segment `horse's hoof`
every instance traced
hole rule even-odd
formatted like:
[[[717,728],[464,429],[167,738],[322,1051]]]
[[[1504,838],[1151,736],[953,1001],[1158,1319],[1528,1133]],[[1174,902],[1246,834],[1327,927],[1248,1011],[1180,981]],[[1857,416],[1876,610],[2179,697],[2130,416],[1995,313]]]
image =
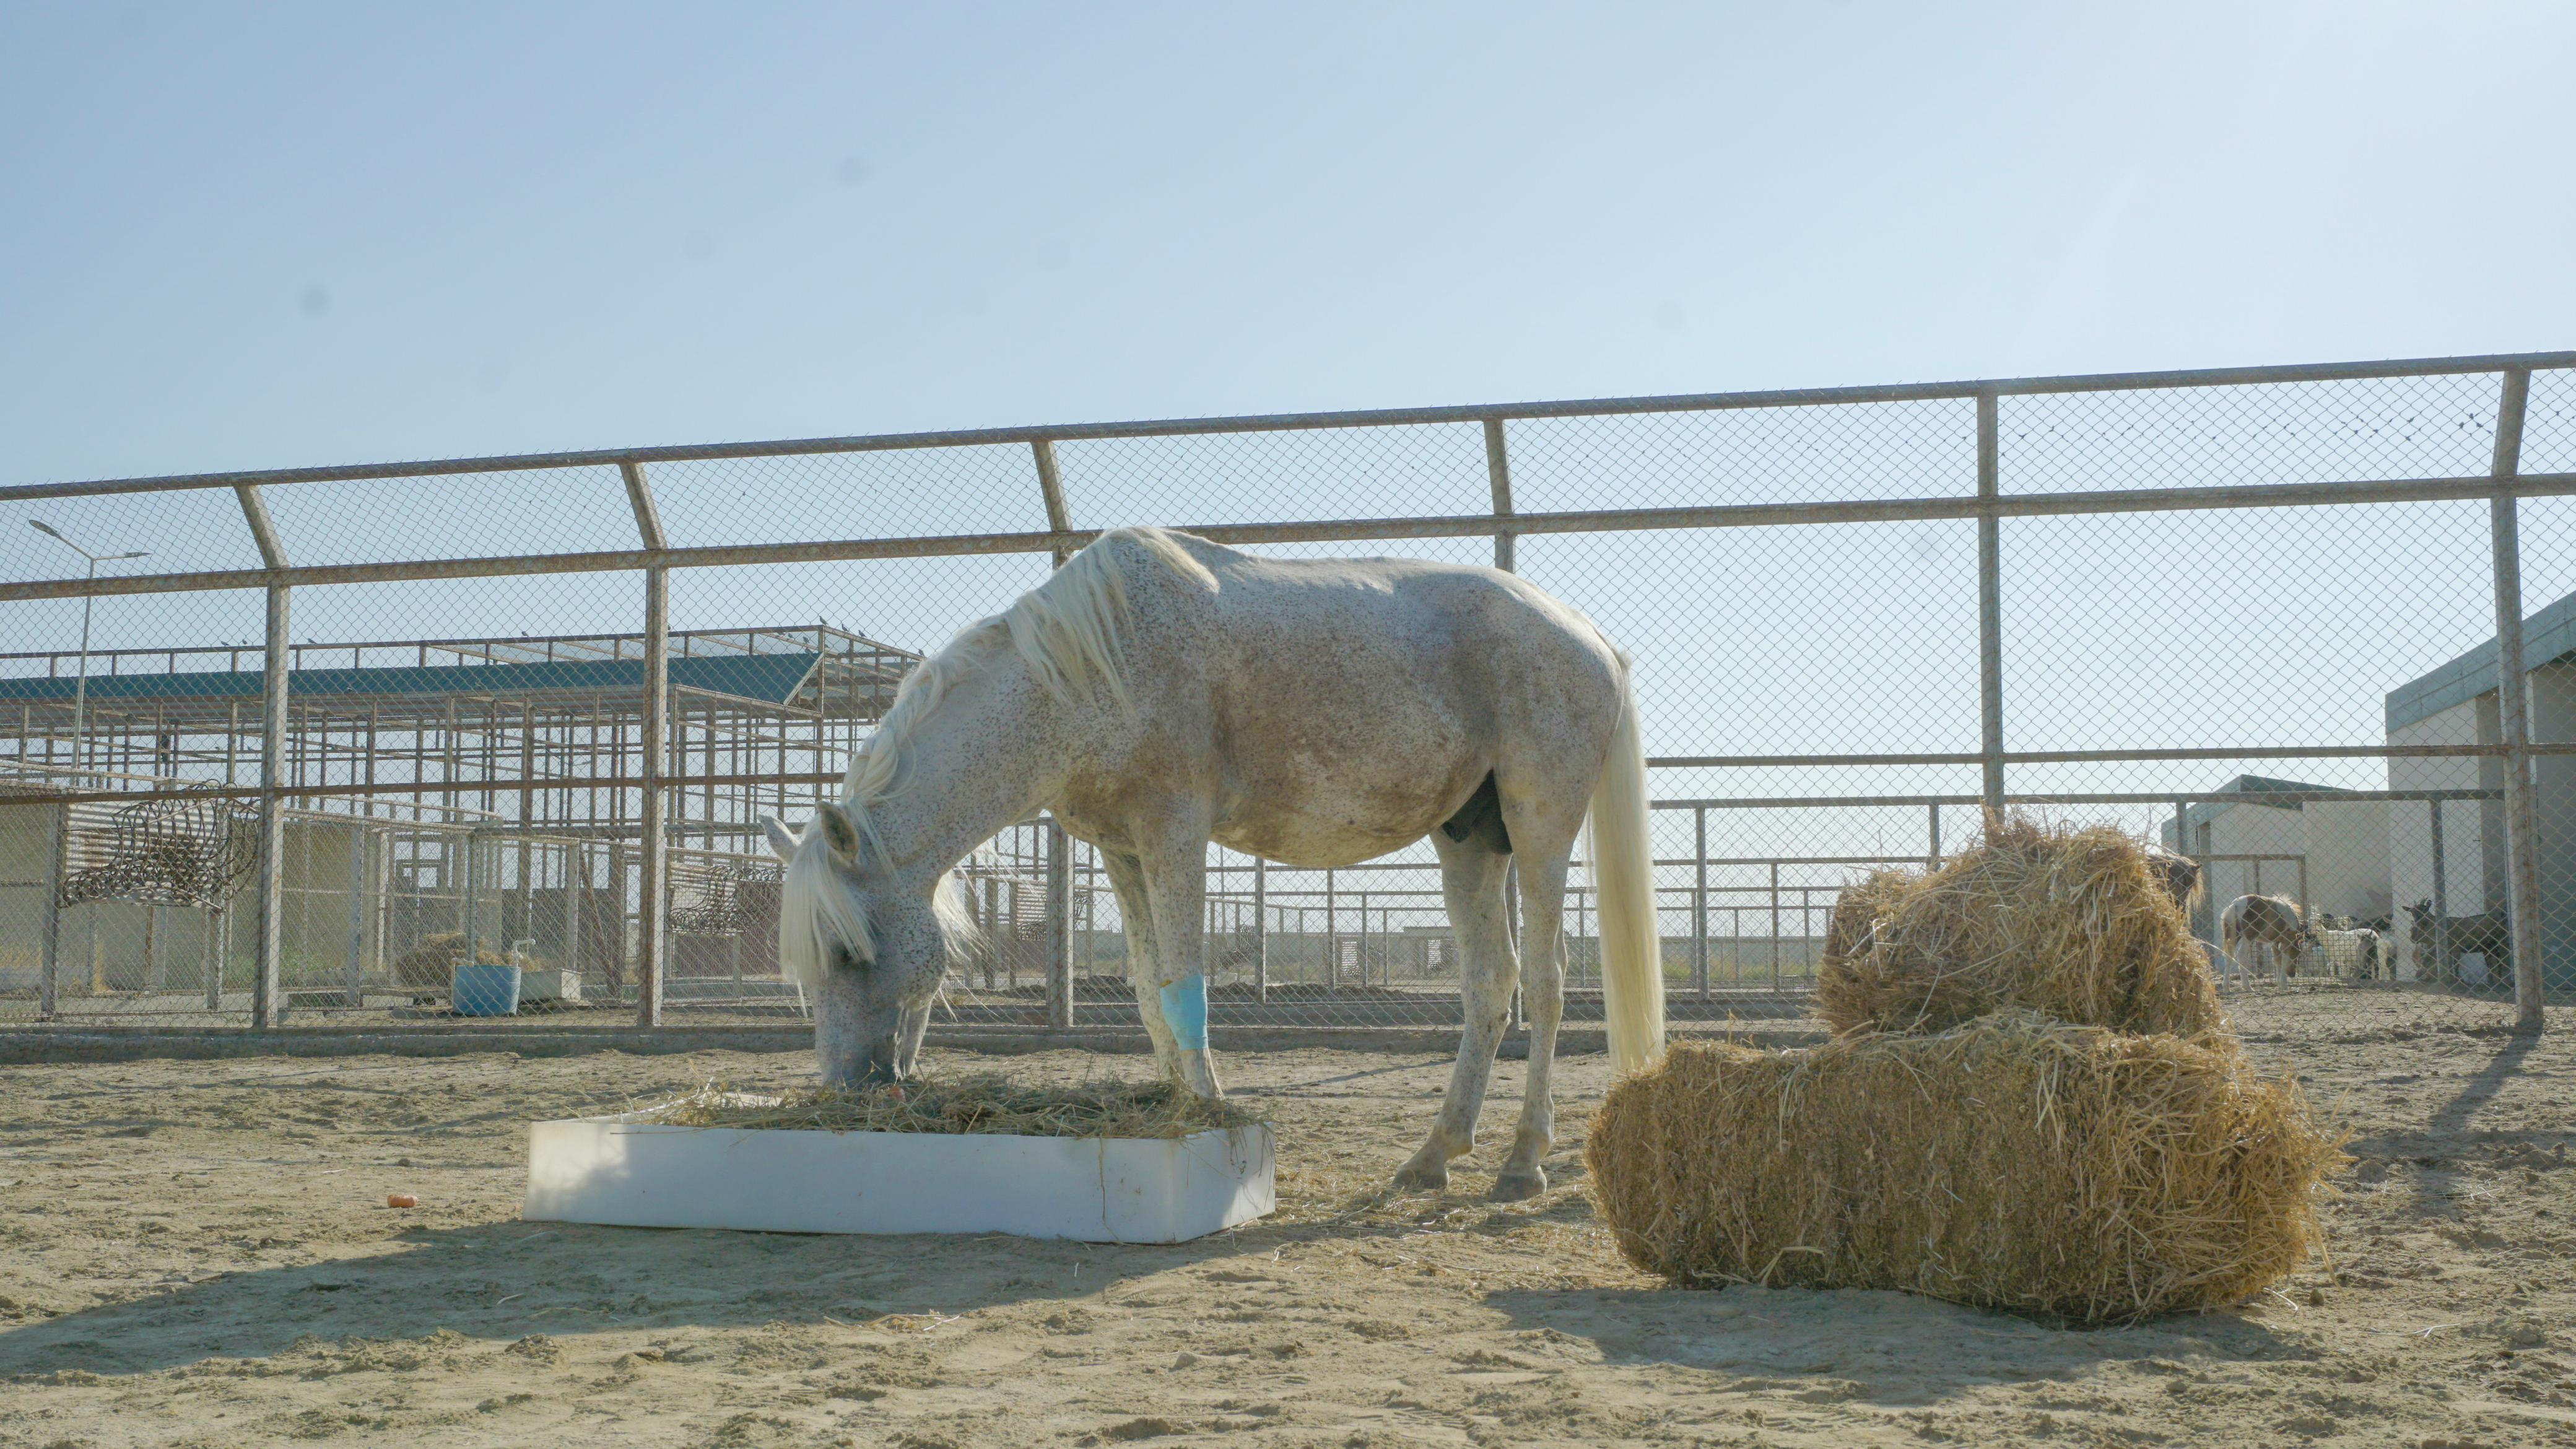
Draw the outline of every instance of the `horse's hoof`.
[[[1408,1164],[1398,1171],[1393,1180],[1393,1186],[1401,1190],[1439,1191],[1447,1187],[1450,1174],[1445,1163],[1425,1163],[1417,1161]]]
[[[1525,1172],[1506,1171],[1498,1176],[1488,1194],[1489,1200],[1499,1202],[1521,1201],[1542,1195],[1549,1186],[1543,1167],[1533,1166]]]

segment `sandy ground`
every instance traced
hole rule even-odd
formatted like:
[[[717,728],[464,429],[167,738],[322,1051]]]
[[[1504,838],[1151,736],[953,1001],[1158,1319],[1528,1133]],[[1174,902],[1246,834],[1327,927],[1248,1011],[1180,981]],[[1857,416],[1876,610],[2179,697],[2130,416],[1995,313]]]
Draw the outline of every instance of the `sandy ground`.
[[[1505,1133],[1495,1131],[1445,1195],[1377,1191],[1425,1128],[1446,1064],[1428,1057],[1309,1051],[1234,1058],[1231,1077],[1281,1122],[1281,1213],[1258,1225],[1178,1248],[1096,1247],[1005,1239],[861,1239],[552,1227],[517,1222],[527,1123],[723,1080],[784,1085],[810,1073],[801,1056],[277,1060],[12,1068],[0,1080],[0,1446],[242,1445],[271,1443],[961,1446],[1231,1440],[1280,1445],[2052,1442],[2075,1444],[2576,1444],[2576,1172],[2576,1012],[2538,1043],[2503,1034],[2497,1007],[2407,993],[2349,993],[2240,1001],[2238,1021],[2270,1065],[2298,1071],[2356,1137],[2360,1165],[2331,1209],[2335,1260],[2247,1308],[2115,1331],[2069,1331],[1893,1294],[1664,1290],[1624,1268],[1589,1215],[1576,1156],[1602,1059],[1573,1061],[1549,1196],[1502,1208],[1481,1200]],[[1141,1059],[1062,1054],[1012,1059],[1010,1069],[1059,1078],[1144,1070]],[[1504,1063],[1497,1090],[1508,1112],[1520,1068]],[[386,1209],[387,1191],[417,1192],[418,1210]]]

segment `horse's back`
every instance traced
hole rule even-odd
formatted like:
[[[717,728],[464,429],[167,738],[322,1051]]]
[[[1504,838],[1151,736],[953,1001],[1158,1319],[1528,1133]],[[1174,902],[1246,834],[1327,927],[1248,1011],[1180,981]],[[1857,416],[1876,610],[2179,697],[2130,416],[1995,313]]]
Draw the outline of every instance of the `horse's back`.
[[[1588,667],[1614,679],[1616,652],[1584,616],[1525,580],[1497,569],[1409,558],[1279,558],[1250,555],[1185,535],[1175,535],[1218,584],[1209,600],[1212,618],[1226,637],[1270,656],[1295,639],[1311,639],[1425,666],[1466,669],[1471,676],[1531,666],[1556,671]]]
[[[1510,792],[1515,775],[1579,780],[1586,795],[1622,705],[1618,654],[1581,615],[1522,580],[1495,570],[1409,559],[1299,559],[1252,556],[1183,535],[1171,535],[1205,571],[1205,582],[1177,572],[1163,577],[1165,607],[1140,598],[1140,639],[1178,678],[1196,674],[1204,685],[1210,743],[1223,761],[1228,841],[1280,859],[1364,858],[1417,838],[1454,813],[1490,773]]]

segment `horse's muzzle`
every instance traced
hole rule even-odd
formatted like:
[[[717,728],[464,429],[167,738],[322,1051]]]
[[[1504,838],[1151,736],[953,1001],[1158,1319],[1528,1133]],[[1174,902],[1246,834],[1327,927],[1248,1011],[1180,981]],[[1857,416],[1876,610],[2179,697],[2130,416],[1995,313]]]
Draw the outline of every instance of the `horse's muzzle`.
[[[891,1010],[875,1011],[827,996],[818,1006],[816,1017],[816,1049],[821,1078],[826,1087],[850,1089],[894,1082],[900,1074],[900,1013]]]

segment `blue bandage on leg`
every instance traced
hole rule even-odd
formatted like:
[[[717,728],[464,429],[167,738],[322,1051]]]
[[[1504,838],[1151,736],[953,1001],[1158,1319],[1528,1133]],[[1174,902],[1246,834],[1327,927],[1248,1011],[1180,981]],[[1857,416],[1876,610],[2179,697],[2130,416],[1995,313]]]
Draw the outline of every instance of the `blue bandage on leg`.
[[[1180,981],[1160,987],[1159,996],[1163,1018],[1179,1049],[1205,1051],[1207,1043],[1208,1004],[1206,982],[1204,974],[1193,974]]]

